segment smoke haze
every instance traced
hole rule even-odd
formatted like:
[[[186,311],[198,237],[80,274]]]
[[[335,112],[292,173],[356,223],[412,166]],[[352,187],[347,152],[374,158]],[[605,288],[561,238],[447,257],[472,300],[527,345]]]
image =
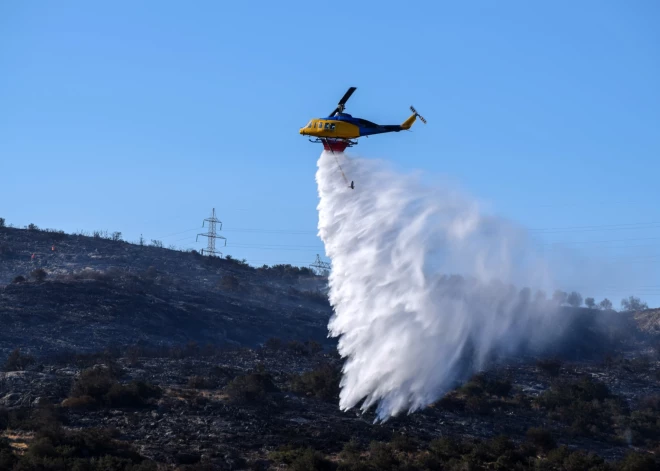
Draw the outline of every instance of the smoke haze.
[[[493,353],[513,352],[521,348],[540,348],[562,329],[556,324],[556,307],[535,294],[541,288],[551,295],[554,284],[548,265],[534,249],[524,230],[504,220],[484,214],[476,201],[448,185],[424,186],[416,176],[399,174],[381,161],[351,158],[341,153],[322,152],[316,177],[320,199],[318,230],[332,264],[329,298],[335,312],[329,323],[330,336],[339,336],[339,352],[345,359],[339,407],[346,411],[360,404],[363,411],[375,404],[379,419],[384,420],[405,411],[412,412],[437,400],[458,381],[482,367]],[[349,182],[355,180],[355,190],[350,189],[341,172],[339,162]]]

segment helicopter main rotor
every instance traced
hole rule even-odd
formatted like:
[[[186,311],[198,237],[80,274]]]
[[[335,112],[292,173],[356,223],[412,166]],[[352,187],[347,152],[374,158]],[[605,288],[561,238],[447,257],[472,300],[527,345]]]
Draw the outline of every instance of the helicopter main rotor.
[[[329,116],[330,117],[336,116],[335,115],[335,114],[343,112],[345,108],[345,104],[350,97],[356,89],[356,87],[350,87],[346,93],[344,95],[339,102],[337,106]]]

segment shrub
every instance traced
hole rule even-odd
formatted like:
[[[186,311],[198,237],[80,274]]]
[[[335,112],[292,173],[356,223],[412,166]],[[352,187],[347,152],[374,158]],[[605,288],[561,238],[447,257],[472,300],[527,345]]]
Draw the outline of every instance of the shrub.
[[[552,449],[556,448],[556,443],[552,435],[548,430],[541,428],[531,428],[527,431],[526,436],[527,440],[536,447],[545,452],[549,451]]]
[[[339,387],[341,376],[341,371],[332,365],[326,364],[312,371],[306,372],[300,375],[295,375],[291,383],[291,390],[297,393],[315,397],[329,401],[335,401],[338,397],[340,388]]]
[[[611,430],[613,418],[626,414],[625,405],[621,399],[612,395],[606,385],[585,376],[581,380],[574,382],[560,382],[555,384],[535,400],[540,405],[547,409],[550,418],[556,419],[570,425],[573,433],[592,436]]]
[[[409,436],[402,433],[397,433],[392,439],[390,443],[393,449],[402,452],[415,452],[418,448],[418,444],[412,439]]]
[[[96,401],[93,397],[85,395],[86,396],[74,397],[69,397],[63,400],[61,405],[66,408],[77,409],[88,409],[93,408],[97,405]]]
[[[324,457],[321,453],[310,448],[308,448],[300,454],[297,458],[292,461],[289,468],[295,471],[332,471],[335,469],[335,465]]]
[[[469,412],[474,414],[483,415],[487,415],[491,412],[491,408],[490,401],[486,398],[477,396],[473,396],[468,398],[465,404],[465,409]]]
[[[306,355],[308,352],[303,343],[297,340],[292,340],[287,343],[287,349],[298,355]]]
[[[0,228],[4,228],[6,224],[6,222],[5,218],[0,218]]]
[[[73,384],[70,397],[80,397],[87,396],[92,397],[95,401],[100,401],[103,397],[117,381],[115,376],[108,368],[88,368],[83,370]]]
[[[374,441],[370,443],[369,452],[369,458],[370,464],[379,470],[387,470],[394,469],[398,466],[399,462],[392,448],[389,444],[381,442]]]
[[[142,407],[148,404],[148,399],[160,397],[162,392],[159,387],[140,381],[133,381],[125,386],[115,382],[104,397],[105,403],[111,407]]]
[[[215,386],[214,382],[208,378],[201,376],[191,376],[188,380],[188,387],[195,389],[209,389]]]
[[[163,393],[159,387],[140,381],[133,381],[125,386],[117,381],[118,373],[112,368],[89,368],[82,371],[78,379],[74,383],[70,394],[70,398],[79,400],[63,403],[63,406],[72,407],[89,407],[94,404],[98,406],[106,405],[112,407],[142,407],[148,404],[148,399],[159,397]]]
[[[17,275],[12,281],[13,284],[17,284],[26,282],[27,281],[25,277],[21,275]]]
[[[46,271],[42,268],[37,268],[31,272],[31,275],[35,280],[39,282],[43,282],[47,276],[48,275]]]
[[[262,371],[257,371],[244,375],[237,376],[226,386],[226,392],[231,402],[242,403],[254,402],[265,399],[268,393],[279,391],[274,384],[270,375]]]
[[[625,457],[619,464],[619,471],[653,471],[658,469],[658,465],[654,459],[651,456],[642,454],[637,452],[631,452],[625,456]]]
[[[25,355],[20,353],[20,348],[17,348],[11,352],[6,361],[4,367],[4,371],[21,371],[31,365],[35,362],[34,358],[30,355]]]
[[[509,395],[512,389],[512,383],[507,379],[490,379],[484,374],[480,373],[472,377],[461,389],[462,392],[468,396],[476,397],[484,394],[501,397],[505,397]]]
[[[537,361],[537,367],[542,371],[552,377],[556,377],[559,376],[562,363],[560,360],[554,359],[545,359]]]

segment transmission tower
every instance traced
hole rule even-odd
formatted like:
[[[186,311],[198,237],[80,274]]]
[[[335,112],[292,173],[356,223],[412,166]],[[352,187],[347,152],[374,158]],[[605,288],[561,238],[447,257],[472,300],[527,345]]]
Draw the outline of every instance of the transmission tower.
[[[315,269],[316,269],[317,273],[318,274],[322,276],[326,276],[330,273],[331,267],[330,263],[325,262],[320,259],[320,255],[318,254],[317,253],[316,260],[309,266],[311,267]]]
[[[209,224],[207,233],[201,233],[197,234],[196,242],[199,236],[204,236],[208,238],[208,243],[206,253],[211,256],[217,256],[222,257],[222,253],[215,250],[216,239],[224,239],[224,246],[226,246],[226,238],[222,236],[217,235],[216,230],[216,224],[220,224],[220,230],[222,227],[222,222],[217,219],[215,212],[215,208],[213,208],[212,213],[210,218],[204,219],[203,223],[203,227],[206,222],[210,223]],[[201,253],[204,254],[204,249],[202,249]]]

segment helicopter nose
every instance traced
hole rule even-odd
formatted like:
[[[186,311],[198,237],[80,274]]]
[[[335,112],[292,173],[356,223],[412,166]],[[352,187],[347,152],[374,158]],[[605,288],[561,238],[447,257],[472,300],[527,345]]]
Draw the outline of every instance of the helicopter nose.
[[[299,133],[303,135],[305,134],[305,128],[300,128],[300,129]]]

